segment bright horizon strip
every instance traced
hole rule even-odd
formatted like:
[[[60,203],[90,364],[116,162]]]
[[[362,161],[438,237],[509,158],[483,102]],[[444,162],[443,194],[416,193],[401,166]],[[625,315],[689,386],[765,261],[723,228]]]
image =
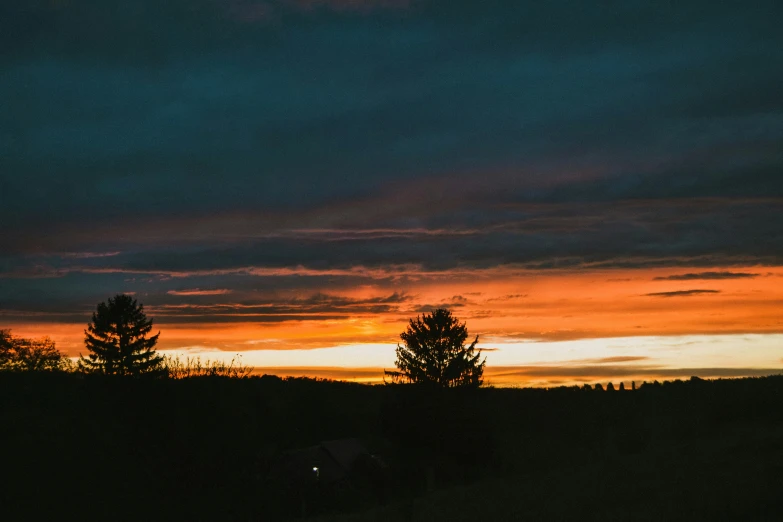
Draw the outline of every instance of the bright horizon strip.
[[[625,383],[695,377],[712,378],[769,375],[783,372],[781,356],[783,334],[747,334],[743,335],[705,335],[609,338],[570,341],[532,342],[485,342],[483,346],[488,361],[486,374],[489,384],[501,386],[550,386],[603,382]],[[394,369],[394,346],[377,344],[357,345],[305,350],[250,350],[239,353],[196,347],[162,352],[168,354],[229,362],[239,355],[238,362],[257,369],[255,373],[285,376],[311,376],[370,383],[383,382],[383,369]]]
[[[268,370],[281,369],[301,375],[326,376],[378,383],[383,368],[393,367],[395,345],[410,319],[422,305],[450,307],[472,335],[480,334],[480,347],[494,349],[488,352],[487,380],[498,385],[548,385],[564,383],[601,382],[629,376],[628,368],[635,367],[641,376],[656,375],[670,379],[676,369],[712,369],[714,376],[756,375],[759,370],[774,373],[783,365],[783,318],[780,313],[783,296],[783,268],[763,266],[620,269],[545,270],[518,272],[501,269],[486,271],[427,274],[418,279],[400,281],[385,279],[339,284],[280,293],[301,300],[318,292],[358,300],[400,293],[411,297],[384,313],[371,313],[358,306],[347,306],[331,312],[309,312],[303,304],[301,320],[265,321],[275,313],[259,313],[239,304],[240,292],[185,292],[172,296],[180,305],[158,305],[139,297],[161,332],[160,351],[199,354],[212,359],[230,360],[237,353],[243,354],[243,363]],[[62,323],[55,314],[36,313],[10,321],[0,311],[0,326],[24,337],[50,336],[65,353],[72,356],[84,351],[83,332],[90,314],[85,307],[84,323]],[[649,357],[612,366],[609,372],[606,364],[586,364],[590,369],[573,370],[574,361],[610,357]],[[351,378],[343,369],[370,368]],[[214,322],[219,317],[229,322]]]
[[[783,372],[781,353],[783,334],[745,334],[741,335],[703,335],[605,338],[562,341],[538,341],[516,342],[489,340],[481,344],[488,362],[485,375],[487,383],[496,386],[541,386],[575,385],[613,382],[617,386],[622,381],[628,386],[634,381],[670,380],[689,377],[716,378],[771,375]],[[253,373],[299,377],[314,377],[374,384],[383,382],[383,370],[394,368],[394,344],[354,344],[327,348],[282,350],[253,349],[240,352],[230,352],[204,346],[195,346],[174,350],[160,350],[161,354],[229,363],[233,361],[255,368]]]

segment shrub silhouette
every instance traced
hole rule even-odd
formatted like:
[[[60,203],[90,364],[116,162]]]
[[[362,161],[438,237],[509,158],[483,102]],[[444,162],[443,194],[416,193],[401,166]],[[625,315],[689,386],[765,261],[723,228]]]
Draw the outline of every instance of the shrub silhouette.
[[[147,334],[152,330],[153,321],[147,318],[143,311],[143,305],[139,305],[136,300],[127,295],[119,294],[105,302],[99,304],[85,333],[85,344],[90,353],[87,360],[82,355],[78,361],[79,369],[83,371],[101,373],[109,375],[126,375],[130,376],[147,375],[164,376],[163,358],[153,350],[160,334],[147,338]]]
[[[483,381],[483,374],[486,358],[480,360],[482,350],[476,350],[478,335],[470,345],[464,345],[468,335],[465,323],[461,323],[446,309],[437,309],[430,313],[410,319],[407,330],[400,335],[405,346],[398,345],[396,350],[397,358],[395,362],[398,371],[385,371],[385,374],[391,377],[393,382],[408,382],[426,384],[441,388],[460,387],[479,387]]]
[[[163,363],[167,377],[175,379],[182,379],[194,377],[225,377],[242,379],[248,377],[254,368],[245,365],[235,357],[228,363],[221,361],[206,360],[202,361],[200,357],[187,357],[183,360],[178,356],[165,356]]]

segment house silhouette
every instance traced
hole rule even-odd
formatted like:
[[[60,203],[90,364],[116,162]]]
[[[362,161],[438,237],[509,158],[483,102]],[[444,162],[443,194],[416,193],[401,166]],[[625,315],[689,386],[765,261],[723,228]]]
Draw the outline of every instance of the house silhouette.
[[[388,467],[382,459],[370,453],[361,441],[355,438],[345,438],[336,440],[324,441],[316,445],[285,452],[273,467],[268,478],[274,485],[284,493],[290,506],[305,515],[310,512],[322,511],[330,506],[381,501],[385,499],[389,483]]]

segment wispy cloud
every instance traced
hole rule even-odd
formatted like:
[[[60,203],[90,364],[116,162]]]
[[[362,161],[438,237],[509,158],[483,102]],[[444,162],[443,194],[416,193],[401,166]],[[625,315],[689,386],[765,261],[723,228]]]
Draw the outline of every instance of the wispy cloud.
[[[375,317],[379,315],[398,315],[408,308],[405,305],[413,300],[413,296],[398,292],[386,295],[360,298],[317,292],[308,297],[276,299],[252,302],[236,302],[192,304],[168,303],[148,306],[149,310],[163,323],[191,323],[206,322],[223,323],[252,321],[258,323],[275,323],[297,321],[324,321],[345,320],[358,317]],[[199,296],[204,295],[218,295],[216,291],[206,291],[195,289],[183,291],[168,291],[169,295]]]
[[[710,271],[706,272],[689,273],[655,277],[654,280],[668,280],[675,281],[698,280],[719,280],[756,278],[760,275],[756,273],[742,272],[732,272],[724,271],[720,272],[714,271]]]
[[[327,241],[372,240],[395,238],[457,237],[477,235],[488,232],[485,230],[455,228],[453,229],[429,229],[421,228],[407,229],[381,228],[379,229],[298,229],[269,235],[266,237],[306,238]]]
[[[649,359],[649,357],[643,356],[611,356],[613,357],[608,357],[593,359],[587,359],[576,361],[569,361],[569,364],[578,363],[603,364],[610,364],[630,362],[636,362]]]
[[[708,368],[677,368],[663,367],[651,365],[595,366],[527,366],[487,367],[488,376],[546,379],[567,378],[577,380],[590,380],[595,381],[616,378],[631,378],[629,377],[656,379],[664,378],[668,379],[695,376],[711,378],[730,377],[761,376],[781,373],[779,369],[769,368],[728,368],[724,367]]]
[[[656,292],[644,294],[645,296],[658,297],[685,297],[698,295],[711,294],[716,294],[721,292],[719,290],[703,289],[692,289],[688,290],[671,291],[663,292]]]
[[[65,258],[82,259],[100,258],[119,256],[122,253],[119,251],[112,251],[108,252],[64,252],[59,255]]]
[[[488,302],[510,301],[515,300],[526,298],[529,294],[507,294],[502,296],[497,297],[493,297],[486,300]]]
[[[166,293],[170,295],[181,296],[207,296],[224,295],[232,293],[232,290],[226,289],[211,289],[211,290],[195,288],[196,289],[174,290],[170,290]]]

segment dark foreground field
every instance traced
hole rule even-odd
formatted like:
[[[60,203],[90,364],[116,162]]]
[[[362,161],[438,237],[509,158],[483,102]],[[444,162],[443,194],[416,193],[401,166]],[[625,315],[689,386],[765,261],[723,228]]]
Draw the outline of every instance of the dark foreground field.
[[[69,375],[0,374],[0,479],[0,520],[276,520],[306,516],[324,520],[444,520],[783,520],[783,376],[755,379],[677,382],[627,391],[481,389],[471,393],[431,393],[411,387],[377,387],[306,380],[201,378],[157,381],[108,380]],[[301,492],[300,485],[282,484],[276,471],[285,452],[348,436],[358,438],[387,465],[383,489],[353,481],[336,490]]]

